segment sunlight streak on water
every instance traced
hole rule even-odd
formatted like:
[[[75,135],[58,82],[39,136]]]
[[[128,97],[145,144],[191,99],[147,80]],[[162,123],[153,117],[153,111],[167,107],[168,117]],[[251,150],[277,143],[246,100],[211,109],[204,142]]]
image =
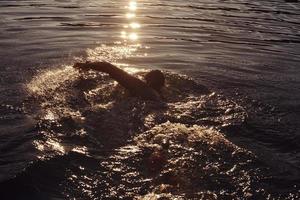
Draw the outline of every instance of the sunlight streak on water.
[[[136,30],[137,28],[138,30],[141,26],[138,22],[134,21],[129,21],[129,24],[124,25],[124,29],[126,29],[121,32],[121,38],[123,38],[125,43],[126,41],[127,43],[127,39],[128,40],[133,43],[135,43],[139,38],[138,34]],[[130,1],[128,6],[124,7],[128,9],[129,9],[130,12],[126,13],[126,18],[129,20],[131,20],[136,17],[136,13],[135,12],[137,8],[137,2],[135,1]]]
[[[141,27],[139,23],[133,22],[131,24],[130,22],[130,26],[132,29],[136,29]]]
[[[128,38],[132,41],[136,41],[138,38],[138,37],[137,33],[130,33]]]
[[[138,42],[139,36],[138,30],[142,25],[133,19],[136,17],[137,1],[130,1],[126,7],[125,15],[127,20],[128,18],[128,23],[123,25],[124,29],[120,31],[120,36],[124,41],[115,41],[113,46],[106,45],[102,45],[93,49],[86,49],[87,56],[86,60],[93,61],[97,61],[104,60],[109,62],[116,63],[126,66],[127,64],[118,63],[118,61],[124,58],[128,58],[133,56],[137,56],[137,50],[144,47]],[[147,56],[147,53],[142,54],[137,57],[143,57]]]
[[[126,16],[126,18],[130,19],[135,17],[136,16],[135,13],[127,13]]]
[[[130,1],[129,4],[128,9],[132,11],[138,10],[137,9],[137,2],[135,1]]]
[[[135,74],[139,72],[142,72],[144,70],[137,68],[130,67],[127,67],[123,68],[123,69],[130,74]]]
[[[280,160],[280,148],[298,150],[297,135],[290,134],[289,124],[279,123],[274,112],[264,112],[264,107],[256,102],[249,105],[258,115],[249,117],[245,109],[234,102],[241,100],[231,95],[233,101],[229,101],[218,95],[202,95],[194,82],[175,74],[170,75],[166,71],[167,85],[164,95],[168,104],[167,110],[153,109],[154,106],[124,95],[122,90],[105,75],[93,72],[79,73],[69,65],[58,64],[58,67],[52,65],[53,58],[59,63],[64,62],[62,52],[70,52],[71,60],[73,55],[71,51],[80,49],[78,61],[95,61],[106,60],[137,76],[144,75],[137,67],[155,67],[173,70],[191,75],[206,86],[224,87],[233,90],[244,88],[250,96],[253,87],[256,95],[268,94],[271,99],[280,99],[284,95],[290,95],[295,103],[288,110],[297,109],[297,86],[299,74],[297,70],[299,42],[297,36],[299,16],[297,12],[298,6],[290,9],[290,4],[278,4],[271,1],[185,1],[122,1],[104,1],[100,3],[81,3],[73,1],[51,1],[38,5],[21,1],[21,7],[16,0],[0,7],[3,24],[1,28],[1,53],[5,72],[1,79],[1,84],[22,83],[23,78],[32,80],[27,85],[28,93],[33,96],[28,107],[40,121],[36,128],[43,130],[38,133],[38,139],[33,142],[37,150],[46,155],[50,152],[56,157],[66,155],[70,160],[65,169],[72,165],[81,166],[96,184],[92,191],[98,199],[104,191],[99,182],[103,180],[109,182],[111,173],[124,176],[124,184],[120,187],[112,182],[105,186],[112,190],[115,196],[124,194],[122,188],[133,196],[136,185],[131,185],[135,180],[139,188],[142,179],[146,183],[158,176],[149,176],[144,170],[148,170],[149,147],[169,148],[167,160],[157,152],[151,153],[154,163],[161,165],[154,160],[161,158],[165,161],[165,170],[161,171],[162,187],[154,180],[150,185],[171,195],[170,199],[174,199],[177,194],[190,194],[190,190],[183,190],[194,185],[197,192],[202,187],[204,192],[215,191],[208,187],[211,181],[212,189],[219,185],[220,195],[247,198],[253,194],[247,191],[249,182],[253,177],[245,172],[257,169],[255,164],[243,167],[252,156],[242,152],[241,157],[234,152],[228,152],[216,145],[215,133],[208,134],[207,140],[200,134],[189,140],[186,136],[192,129],[201,131],[211,127],[222,130],[227,127],[232,135],[249,138],[268,150],[269,143]],[[108,163],[108,176],[101,176],[102,168],[94,169],[100,163],[101,150],[111,150],[118,141],[122,145]],[[127,132],[133,136],[144,131],[145,127],[151,131],[137,138],[137,142],[145,140],[139,147],[145,147],[144,152],[139,148],[127,150],[125,141]],[[90,184],[83,171],[74,171],[74,176],[79,178],[73,184],[85,185],[79,193],[86,192]],[[22,98],[14,93],[10,96],[4,91],[10,91],[10,87],[2,86],[4,96]],[[297,163],[291,150],[284,159]],[[175,185],[173,189],[183,189],[179,192],[167,191],[167,183]],[[100,152],[88,159],[81,154],[87,155],[95,150]],[[274,174],[293,174],[292,167],[283,172]],[[272,132],[273,117],[276,127],[283,126],[277,131]],[[14,143],[20,144],[19,137],[9,138]],[[141,191],[151,192],[151,187],[142,186]],[[72,194],[79,188],[67,185]],[[40,61],[48,62],[51,66],[35,64]],[[159,125],[166,120],[171,122],[163,127]],[[18,62],[27,64],[29,68],[22,68]],[[7,149],[14,153],[15,144]],[[240,131],[229,129],[233,124]],[[130,169],[142,166],[141,171]],[[190,166],[194,166],[198,175],[193,172]],[[188,187],[178,187],[179,182]],[[273,185],[274,191],[281,188]],[[262,183],[258,189],[265,189]],[[177,173],[169,174],[170,169]],[[187,124],[185,128],[178,124]],[[257,149],[260,155],[265,153]],[[223,180],[229,181],[223,186]],[[157,129],[150,129],[156,125]],[[17,147],[15,154],[19,154]]]
[[[120,44],[122,45],[116,45],[112,46],[102,45],[93,49],[87,49],[87,59],[91,61],[95,61],[104,60],[110,62],[115,62],[121,59],[130,57],[142,46],[138,45],[124,45]],[[123,34],[126,35],[125,31]]]

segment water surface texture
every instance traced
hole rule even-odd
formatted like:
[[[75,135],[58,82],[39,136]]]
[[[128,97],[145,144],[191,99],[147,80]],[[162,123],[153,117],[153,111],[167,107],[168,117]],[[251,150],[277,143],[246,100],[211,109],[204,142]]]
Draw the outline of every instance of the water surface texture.
[[[299,199],[300,175],[300,9],[300,3],[287,3],[281,0],[265,1],[231,0],[141,1],[88,0],[84,1],[69,0],[21,1],[0,1],[0,181],[0,199]],[[82,74],[71,67],[75,61],[93,61],[106,60],[141,78],[150,69],[162,69],[166,75],[167,84],[163,92],[164,102],[160,103],[142,100],[131,96],[105,74],[90,71]]]

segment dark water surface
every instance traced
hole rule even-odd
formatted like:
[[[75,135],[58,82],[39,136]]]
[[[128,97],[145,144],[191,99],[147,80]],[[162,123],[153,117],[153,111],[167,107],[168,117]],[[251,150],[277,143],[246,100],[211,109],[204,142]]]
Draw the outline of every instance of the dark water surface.
[[[228,0],[142,1],[100,1],[49,0],[45,1],[0,1],[0,158],[0,199],[247,199],[299,199],[300,171],[300,3],[286,3],[280,0],[268,1]],[[71,67],[74,62],[84,60],[107,60],[138,76],[144,76],[145,70],[154,69],[166,70],[167,85],[164,91],[165,103],[146,102],[128,95],[106,75],[94,72],[80,74]],[[207,87],[211,92],[204,92]]]

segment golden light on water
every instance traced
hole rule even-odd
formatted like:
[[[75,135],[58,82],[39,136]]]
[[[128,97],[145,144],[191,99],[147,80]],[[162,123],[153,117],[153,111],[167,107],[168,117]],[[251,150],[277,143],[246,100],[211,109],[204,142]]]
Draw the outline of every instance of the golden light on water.
[[[121,32],[121,37],[125,39],[127,37],[127,33],[124,31]]]
[[[117,44],[112,46],[102,45],[93,49],[87,49],[86,51],[87,55],[87,59],[91,61],[96,61],[103,60],[114,63],[115,62],[118,60],[125,58],[127,58],[131,56],[136,52],[139,47],[138,45],[126,45],[115,43]],[[121,37],[124,38],[125,41],[128,36],[128,34],[126,31],[122,31],[121,33]]]
[[[135,22],[132,22],[132,24],[131,22],[129,26],[133,29],[135,29],[140,28],[140,24]]]
[[[135,18],[136,14],[135,16],[135,13],[127,13],[126,16],[126,18],[131,19],[131,18]]]
[[[123,38],[125,42],[129,41],[130,42],[136,42],[139,38],[137,31],[141,26],[136,20],[134,22],[133,19],[135,19],[136,15],[135,11],[137,10],[137,2],[135,1],[129,1],[128,5],[125,7],[130,11],[126,13],[126,17],[128,20],[128,24],[123,25],[124,29],[125,30],[121,31],[121,38]]]
[[[128,39],[132,41],[136,41],[138,38],[138,37],[137,33],[131,32],[133,33],[128,33],[124,31],[121,32],[121,37],[125,39]]]
[[[130,33],[128,37],[131,41],[136,41],[138,39],[138,35],[135,33]]]
[[[127,66],[123,68],[127,73],[131,74],[135,74],[144,70],[136,68],[132,67],[129,67]]]
[[[137,9],[137,5],[136,1],[130,1],[129,4],[128,9],[132,11],[135,11]]]

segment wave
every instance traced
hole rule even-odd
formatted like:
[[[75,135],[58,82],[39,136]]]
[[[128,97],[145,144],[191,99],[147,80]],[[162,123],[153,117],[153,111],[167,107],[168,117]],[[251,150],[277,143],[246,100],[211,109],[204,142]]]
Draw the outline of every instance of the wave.
[[[221,95],[211,92],[205,87],[186,76],[165,71],[167,84],[163,91],[164,97],[164,103],[145,101],[128,95],[125,90],[116,84],[106,74],[91,72],[80,74],[68,65],[58,69],[44,72],[36,76],[27,86],[30,96],[27,101],[25,107],[26,112],[36,120],[33,132],[39,137],[34,137],[31,141],[35,148],[34,154],[37,159],[28,159],[33,163],[21,166],[26,170],[15,172],[16,177],[1,183],[2,187],[1,193],[11,199],[17,199],[27,197],[32,199],[51,198],[57,198],[110,199],[116,197],[146,199],[152,198],[157,199],[164,197],[168,199],[247,198],[264,198],[272,196],[283,198],[289,197],[286,193],[279,194],[265,186],[271,179],[267,166],[248,150],[239,147],[228,140],[220,131],[233,127],[241,127],[247,118],[247,114],[243,107]],[[134,69],[135,75],[142,77],[147,71]]]
[[[6,167],[14,168],[6,178],[2,179],[0,192],[4,198],[15,199],[27,198],[34,199],[48,199],[55,198],[110,199],[116,196],[126,198],[146,199],[153,198],[179,199],[268,198],[276,198],[283,199],[296,197],[299,193],[296,188],[290,189],[297,179],[284,182],[287,188],[279,189],[273,186],[266,186],[272,182],[285,181],[273,178],[268,165],[251,152],[236,145],[226,138],[222,131],[239,129],[247,120],[247,113],[243,107],[221,95],[213,92],[186,76],[165,71],[166,85],[163,91],[164,103],[145,101],[131,96],[105,74],[95,72],[79,73],[70,66],[63,66],[57,69],[48,70],[39,74],[27,84],[28,97],[24,106],[24,111],[28,117],[25,123],[30,127],[20,126],[30,136],[22,135],[21,140],[28,139],[27,144],[34,150],[28,151],[32,156],[25,157],[21,163],[16,162],[14,166],[8,162]],[[106,56],[105,50],[112,53],[112,49],[103,45],[101,49],[87,50],[90,59]],[[139,77],[143,77],[147,70],[125,68]],[[19,145],[15,141],[6,148],[16,154]],[[122,57],[129,57],[135,50],[125,53],[119,47],[113,52],[123,52]],[[2,166],[1,173],[6,170]],[[8,160],[3,156],[1,160]]]

